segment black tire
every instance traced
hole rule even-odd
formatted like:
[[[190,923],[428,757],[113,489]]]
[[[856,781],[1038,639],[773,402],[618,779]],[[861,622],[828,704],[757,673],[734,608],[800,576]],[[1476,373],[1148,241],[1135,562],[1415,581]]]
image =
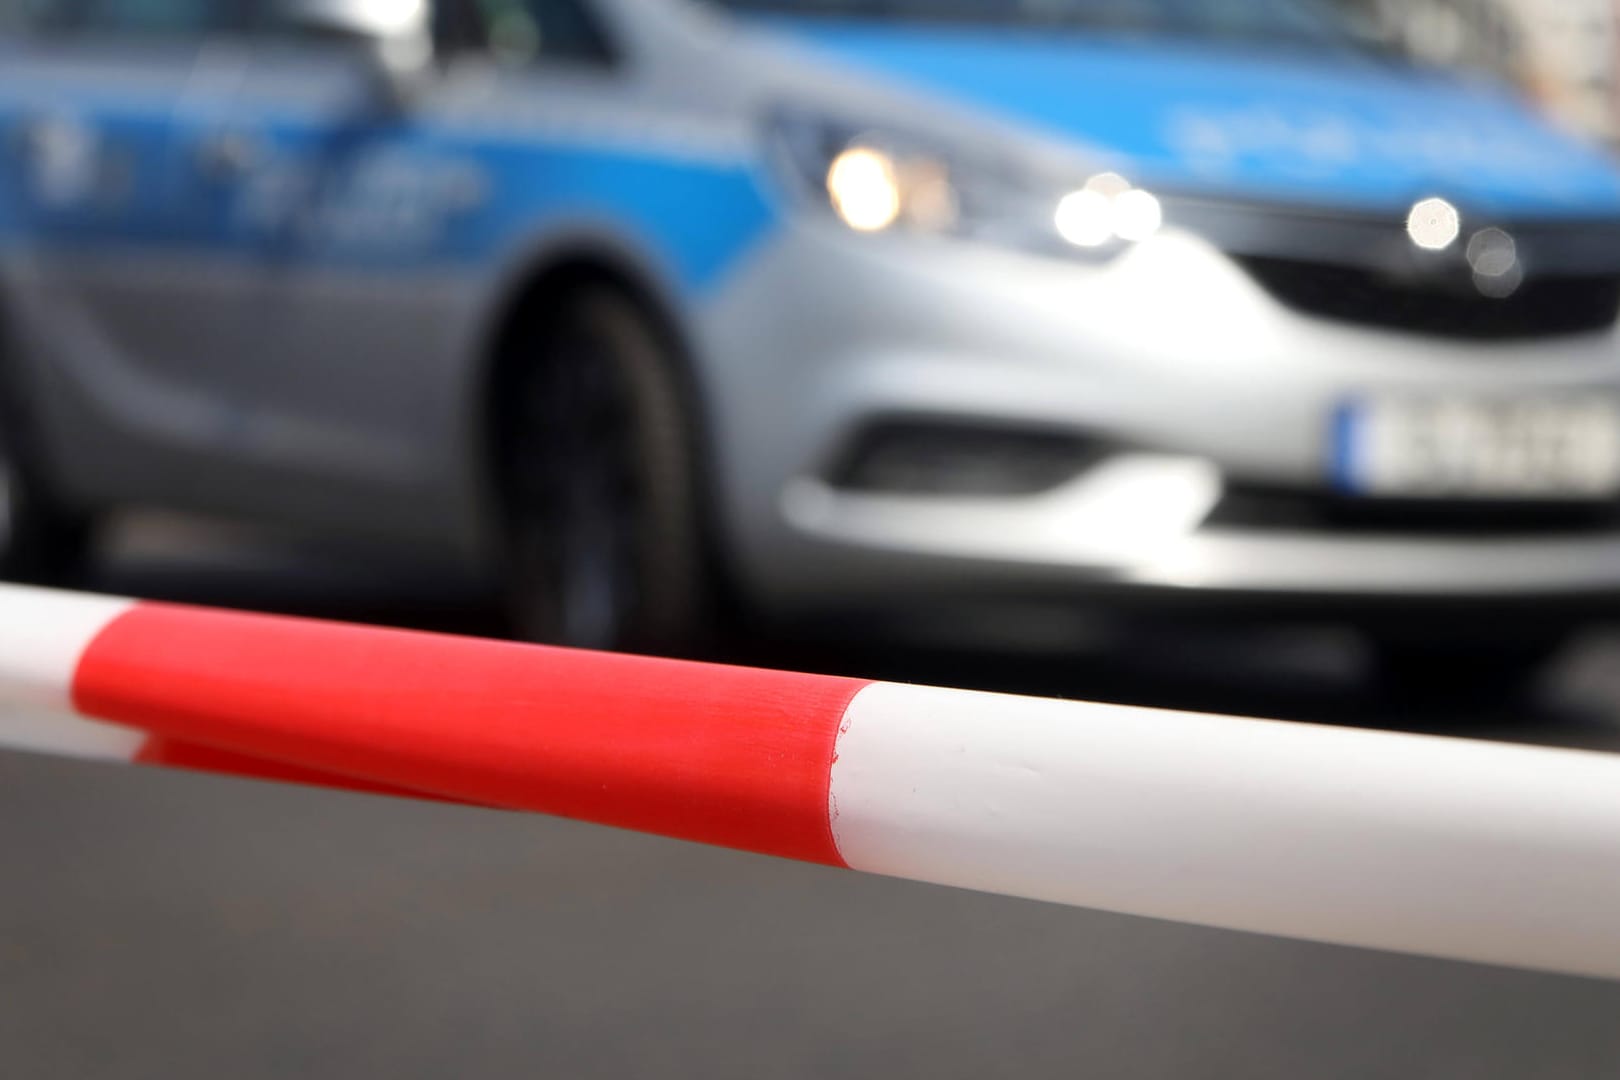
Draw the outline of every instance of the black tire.
[[[578,287],[548,306],[522,344],[524,367],[508,409],[503,452],[510,549],[509,604],[517,635],[527,640],[593,648],[685,656],[702,650],[710,612],[709,573],[697,464],[698,445],[674,357],[658,332],[630,299],[609,287]]]
[[[1397,637],[1374,640],[1379,686],[1393,695],[1415,699],[1510,704],[1523,698],[1533,689],[1539,676],[1557,657],[1567,643],[1568,634],[1552,631],[1505,636],[1501,639],[1457,642],[1412,640]]]
[[[49,488],[25,420],[26,414],[15,394],[15,385],[4,362],[5,341],[0,339],[0,580],[45,585],[74,585],[83,577],[91,540],[91,521],[88,515],[68,510]]]
[[[75,585],[83,575],[90,539],[90,525],[86,516],[65,511],[44,483],[14,429],[8,432],[0,431],[0,579],[31,584],[54,585]]]

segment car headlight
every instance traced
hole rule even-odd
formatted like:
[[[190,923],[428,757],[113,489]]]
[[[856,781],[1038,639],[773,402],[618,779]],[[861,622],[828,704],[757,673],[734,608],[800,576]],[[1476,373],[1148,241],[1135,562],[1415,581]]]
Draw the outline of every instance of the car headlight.
[[[974,238],[1034,250],[1109,253],[1152,236],[1163,223],[1159,199],[1112,172],[1101,172],[1074,183],[1035,178],[1009,163],[973,155],[928,139],[791,112],[777,112],[770,119],[772,141],[795,189],[853,231],[864,233],[907,231]]]

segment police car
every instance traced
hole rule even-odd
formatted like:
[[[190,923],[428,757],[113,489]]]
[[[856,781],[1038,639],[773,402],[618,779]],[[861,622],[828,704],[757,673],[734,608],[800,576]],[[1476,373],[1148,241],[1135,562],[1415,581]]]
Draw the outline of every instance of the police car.
[[[1395,659],[1433,648],[1412,617],[1455,613],[1444,647],[1491,652],[1501,670],[1537,659],[1620,583],[1620,362],[1620,176],[1605,155],[1546,125],[1499,87],[1419,67],[1370,44],[1327,3],[1271,0],[20,0],[0,19],[0,303],[3,307],[4,568],[41,580],[70,571],[97,516],[126,505],[171,507],[366,536],[499,572],[525,635],[576,644],[663,650],[690,639],[719,589],[772,616],[868,615],[987,633],[1000,613],[1194,600],[1203,609],[1363,615]]]

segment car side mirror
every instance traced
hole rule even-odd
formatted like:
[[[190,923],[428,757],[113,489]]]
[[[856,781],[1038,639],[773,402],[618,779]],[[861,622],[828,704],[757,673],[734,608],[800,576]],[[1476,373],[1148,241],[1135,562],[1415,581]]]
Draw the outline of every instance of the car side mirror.
[[[383,112],[399,112],[410,105],[431,67],[434,53],[430,0],[276,0],[272,8],[278,29],[311,41],[323,41],[352,48],[365,60],[372,78],[373,103]]]

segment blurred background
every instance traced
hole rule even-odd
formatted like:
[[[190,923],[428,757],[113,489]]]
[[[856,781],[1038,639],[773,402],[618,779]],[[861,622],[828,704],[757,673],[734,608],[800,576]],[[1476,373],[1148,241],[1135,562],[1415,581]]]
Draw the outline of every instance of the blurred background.
[[[1612,145],[1616,135],[1616,8],[1603,0],[1576,0],[1570,3],[1549,3],[1532,0],[1445,0],[1399,3],[1384,0],[1335,0],[1401,42],[1412,52],[1438,64],[1476,69],[1494,74],[1520,87],[1558,121]]]
[[[1027,693],[1620,752],[1620,4],[1610,0],[1053,0],[1039,3],[465,0],[0,0],[0,570],[17,580],[221,606]],[[561,822],[58,762],[1,754],[0,1065],[16,1076],[557,1075],[822,1075],[1601,1076],[1620,1054],[1614,985],[1265,939],[844,875]]]

